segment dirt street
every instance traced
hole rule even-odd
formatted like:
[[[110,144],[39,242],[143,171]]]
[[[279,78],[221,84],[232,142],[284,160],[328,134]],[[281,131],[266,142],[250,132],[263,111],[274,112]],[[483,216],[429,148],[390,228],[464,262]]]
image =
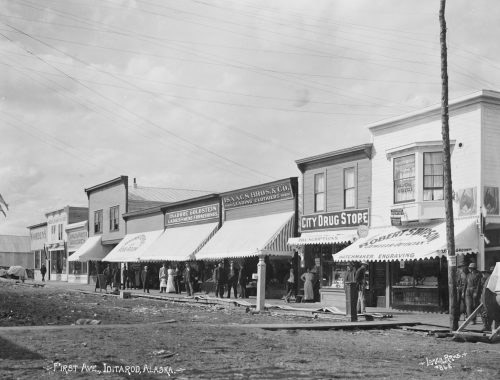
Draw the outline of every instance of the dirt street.
[[[436,377],[447,379],[500,379],[500,344],[462,343],[401,329],[328,331],[294,330],[267,331],[250,326],[259,323],[319,323],[313,319],[273,313],[254,314],[244,307],[230,307],[184,304],[135,298],[127,299],[101,294],[84,294],[73,291],[47,287],[37,288],[16,284],[12,281],[0,281],[0,334],[0,379],[50,378],[141,379],[344,379],[351,378],[425,379]],[[101,320],[101,325],[72,325],[79,319]]]

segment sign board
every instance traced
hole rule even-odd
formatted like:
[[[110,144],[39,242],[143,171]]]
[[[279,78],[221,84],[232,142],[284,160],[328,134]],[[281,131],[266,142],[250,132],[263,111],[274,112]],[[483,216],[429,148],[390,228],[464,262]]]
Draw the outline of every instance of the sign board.
[[[77,230],[69,232],[68,233],[68,251],[74,251],[79,248],[84,244],[88,237],[88,234],[86,229],[80,229],[82,230]]]
[[[455,256],[448,256],[448,260],[449,266],[454,267],[458,266],[457,265],[457,257]]]
[[[338,228],[349,227],[354,227],[362,225],[369,225],[369,209],[360,209],[358,210],[349,210],[337,212],[326,213],[322,213],[307,215],[301,217],[301,231],[310,231],[314,230]]]
[[[404,210],[403,208],[395,208],[390,210],[391,214],[390,213],[391,225],[394,226],[401,226],[402,224],[402,219],[405,215]]]
[[[259,186],[254,187],[250,189],[239,191],[225,195],[222,199],[223,203],[225,209],[252,205],[288,199],[293,199],[294,196],[290,180],[284,180],[276,183]]]
[[[173,225],[191,223],[203,221],[213,219],[218,219],[220,214],[220,208],[218,203],[193,208],[170,212],[167,212],[165,217],[166,219],[166,225]]]

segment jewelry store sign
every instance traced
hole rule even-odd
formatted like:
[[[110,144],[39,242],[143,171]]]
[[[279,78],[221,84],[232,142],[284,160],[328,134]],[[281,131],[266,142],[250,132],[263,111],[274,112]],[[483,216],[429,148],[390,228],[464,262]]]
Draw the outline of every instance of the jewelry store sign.
[[[198,222],[207,220],[212,219],[219,219],[219,212],[220,208],[218,203],[214,204],[187,209],[171,212],[166,213],[166,222],[167,226],[181,224]]]
[[[269,185],[260,186],[250,189],[229,194],[223,197],[224,208],[227,209],[245,206],[276,201],[290,199],[294,198],[291,183],[288,179],[287,181],[283,181]]]
[[[328,213],[323,213],[301,216],[301,231],[310,231],[315,230],[336,228],[351,227],[356,227],[362,225],[369,225],[369,209],[360,209],[358,210],[352,210]]]

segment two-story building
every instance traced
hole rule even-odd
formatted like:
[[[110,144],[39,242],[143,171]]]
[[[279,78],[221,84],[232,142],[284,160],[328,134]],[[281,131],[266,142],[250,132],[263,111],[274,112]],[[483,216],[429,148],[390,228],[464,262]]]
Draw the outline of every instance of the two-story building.
[[[66,228],[68,224],[86,221],[88,217],[88,208],[84,207],[66,206],[60,209],[46,213],[47,223],[47,238],[45,246],[47,261],[47,277],[49,280],[68,281],[68,274],[69,270],[68,265],[67,237]]]
[[[385,286],[390,297],[390,305],[403,308],[425,310],[447,310],[447,265],[465,265],[475,261],[481,271],[500,259],[499,216],[498,190],[500,186],[500,165],[500,92],[482,91],[451,101],[449,105],[449,117],[456,259],[447,260],[444,195],[443,154],[441,129],[441,109],[439,105],[368,126],[373,138],[371,224],[368,236],[345,249],[336,258],[341,261],[368,261],[374,263],[381,272],[385,272],[380,287]],[[482,231],[481,215],[485,215],[485,227]]]
[[[358,234],[364,232],[370,223],[371,166],[372,144],[361,145],[297,160],[296,163],[301,173],[302,184],[301,213],[299,220],[300,237],[291,238],[288,243],[299,251],[301,259],[300,274],[309,269],[316,274],[317,281],[315,299],[325,304],[331,304],[344,299],[344,281],[347,263],[332,261],[335,255],[358,238]]]
[[[132,212],[164,205],[169,203],[207,194],[205,191],[168,188],[162,188],[138,186],[136,180],[130,186],[128,176],[121,176],[85,189],[88,199],[88,220],[89,236],[87,241],[75,254],[74,260],[88,261],[89,283],[95,283],[97,273],[102,271],[100,264],[103,258],[109,254],[128,234],[127,227],[123,215]],[[163,231],[163,226],[159,225],[158,230]]]

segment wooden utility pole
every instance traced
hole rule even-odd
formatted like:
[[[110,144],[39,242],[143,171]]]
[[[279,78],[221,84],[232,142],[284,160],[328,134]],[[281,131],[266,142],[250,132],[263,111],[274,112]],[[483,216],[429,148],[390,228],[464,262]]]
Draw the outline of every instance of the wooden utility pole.
[[[446,0],[440,0],[440,9],[439,13],[440,29],[441,63],[442,95],[441,93],[441,110],[443,153],[444,183],[444,192],[446,223],[448,262],[449,313],[450,319],[450,330],[455,331],[458,329],[459,305],[456,304],[457,298],[457,289],[456,285],[457,269],[457,264],[455,248],[453,206],[450,155],[449,128],[448,97],[447,51],[446,38],[446,30],[445,12]]]

